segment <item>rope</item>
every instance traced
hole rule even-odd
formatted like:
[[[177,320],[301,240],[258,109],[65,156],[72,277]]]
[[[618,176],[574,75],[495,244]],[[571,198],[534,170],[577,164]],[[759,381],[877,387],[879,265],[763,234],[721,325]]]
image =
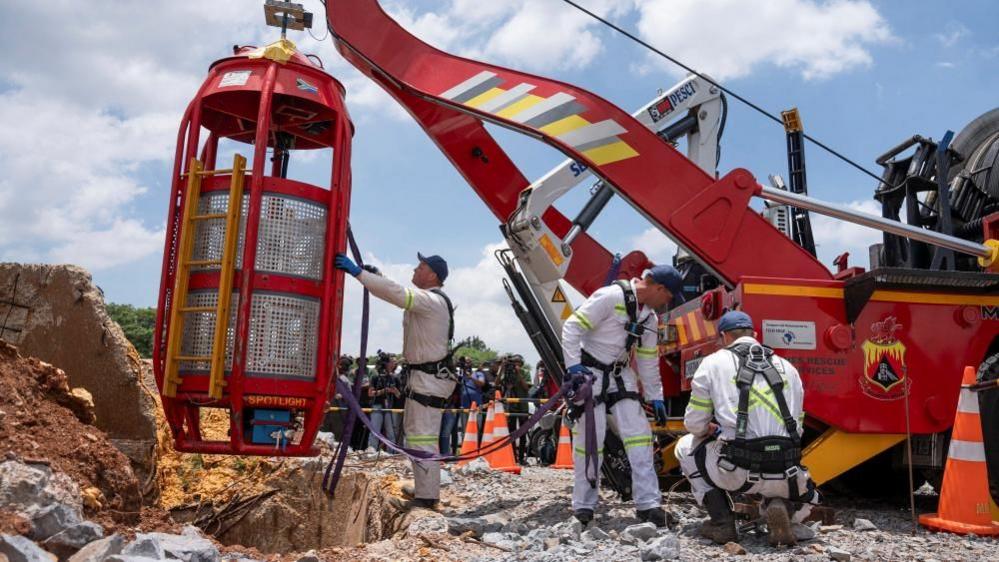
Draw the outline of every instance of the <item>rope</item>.
[[[333,498],[346,458],[347,452],[347,441],[341,441],[336,452],[335,459],[330,462],[325,472],[322,487]],[[363,291],[361,328],[360,335],[360,354],[358,358],[358,373],[366,373],[367,347],[369,320],[369,311],[370,305],[369,292],[366,287]],[[352,230],[348,222],[346,232],[351,252],[359,265],[363,265],[362,257],[353,235]],[[356,412],[348,412],[344,427],[345,435],[350,435],[353,431]],[[360,396],[363,384],[363,377],[357,375],[350,395],[354,399]],[[338,373],[334,373],[338,387],[341,383]],[[340,392],[346,393],[345,389]]]
[[[589,389],[589,382],[574,378],[566,381],[555,395],[553,396],[516,430],[504,438],[482,447],[471,453],[455,455],[441,455],[425,451],[403,447],[390,440],[379,431],[365,414],[355,395],[345,391],[349,388],[341,379],[336,382],[349,410],[348,416],[355,413],[358,420],[390,451],[404,455],[415,461],[448,462],[471,460],[491,453],[514,442],[524,435],[550,411],[557,407],[562,399],[585,398],[584,388]],[[596,460],[595,430],[593,436],[594,445],[593,450],[594,464]],[[345,427],[344,436],[348,435]],[[347,442],[343,439],[341,446]]]
[[[651,51],[704,80],[768,118],[784,127],[782,119],[770,113],[761,107],[738,94],[673,57],[658,49],[629,32],[571,0],[561,0],[566,3]],[[806,133],[802,132],[803,137],[827,152],[863,173],[875,179],[880,183],[884,183],[883,179],[854,161]]]
[[[593,406],[591,380],[579,375],[571,379],[567,379],[556,394],[538,408],[536,412],[516,430],[503,439],[493,442],[470,453],[462,455],[441,455],[420,450],[404,448],[395,444],[375,428],[359,402],[364,377],[356,376],[352,387],[336,376],[336,388],[347,404],[347,418],[344,425],[344,436],[352,434],[355,422],[360,421],[388,450],[403,454],[415,461],[440,461],[449,462],[474,459],[491,453],[512,443],[522,437],[564,398],[571,399],[578,396],[584,401],[588,423],[586,435],[586,464],[588,477],[590,465],[594,466],[594,475],[590,481],[595,486],[599,462],[597,456],[595,425],[593,421]],[[333,497],[346,460],[348,440],[342,439],[337,448],[335,457],[326,468],[322,485],[325,492]],[[360,339],[360,353],[358,359],[358,373],[366,372],[367,343],[369,324],[369,293],[366,288],[363,293]],[[352,255],[359,265],[363,265],[362,257],[349,224],[346,231]]]

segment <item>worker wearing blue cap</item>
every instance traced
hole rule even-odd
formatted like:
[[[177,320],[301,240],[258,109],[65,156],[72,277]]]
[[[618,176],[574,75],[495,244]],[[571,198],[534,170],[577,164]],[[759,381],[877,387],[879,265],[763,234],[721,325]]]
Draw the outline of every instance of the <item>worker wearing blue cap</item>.
[[[670,265],[657,265],[646,271],[641,279],[621,280],[594,292],[564,323],[562,335],[563,354],[569,375],[584,375],[592,380],[595,419],[592,430],[596,433],[598,465],[601,459],[608,412],[612,416],[628,457],[632,473],[632,491],[638,517],[662,527],[666,525],[666,515],[661,506],[661,494],[653,462],[651,429],[641,404],[641,399],[651,405],[657,422],[665,423],[667,415],[658,365],[658,318],[655,311],[665,309],[671,302],[682,301],[681,275]],[[574,483],[572,503],[575,517],[585,525],[592,520],[598,497],[598,476],[587,473],[584,442],[587,429],[586,416],[579,416],[574,425]],[[632,354],[637,369],[632,368]]]
[[[794,366],[757,341],[752,318],[743,311],[728,311],[717,321],[717,331],[724,347],[702,359],[691,381],[691,393],[684,417],[687,434],[678,441],[675,453],[697,501],[707,509],[710,519],[702,525],[700,534],[720,544],[738,540],[734,516],[728,492],[762,495],[761,512],[766,518],[770,544],[792,545],[809,531],[800,524],[820,500],[808,472],[801,464],[800,438],[803,420],[803,389],[800,377]]]
[[[403,356],[409,368],[408,385],[404,392],[406,398],[403,420],[407,448],[435,453],[439,452],[438,441],[442,412],[456,385],[455,370],[451,364],[451,344],[454,329],[453,306],[441,287],[449,274],[447,262],[438,255],[425,256],[418,253],[418,263],[411,280],[415,288],[405,287],[382,275],[372,268],[358,266],[343,253],[335,256],[335,267],[352,275],[366,287],[372,295],[403,309]],[[413,461],[414,485],[411,491],[413,496],[407,507],[436,507],[440,492],[440,462]]]

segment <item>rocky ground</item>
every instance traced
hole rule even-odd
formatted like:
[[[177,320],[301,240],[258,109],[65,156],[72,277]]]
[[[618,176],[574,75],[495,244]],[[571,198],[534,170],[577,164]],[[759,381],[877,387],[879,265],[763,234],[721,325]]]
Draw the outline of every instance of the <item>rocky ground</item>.
[[[448,471],[439,511],[417,510],[395,513],[397,521],[385,529],[386,537],[363,544],[338,546],[306,551],[265,554],[256,549],[223,545],[197,528],[175,526],[171,533],[146,532],[164,522],[141,521],[133,526],[103,526],[87,520],[76,484],[45,465],[9,459],[0,465],[0,501],[13,515],[0,542],[0,550],[11,562],[53,560],[47,552],[74,562],[109,560],[127,562],[172,559],[207,562],[226,560],[254,560],[314,562],[320,560],[473,560],[477,561],[694,560],[735,557],[750,560],[989,560],[998,543],[992,539],[928,533],[919,529],[914,537],[907,510],[882,504],[857,507],[838,505],[836,525],[813,524],[815,537],[792,548],[771,548],[762,534],[745,533],[738,544],[719,546],[707,543],[695,534],[702,515],[687,492],[670,494],[670,509],[681,521],[673,531],[638,523],[631,506],[620,502],[612,493],[604,492],[596,520],[586,530],[572,519],[569,504],[571,472],[529,466],[520,476],[491,471],[480,462]],[[351,453],[348,472],[363,471],[388,496],[398,496],[409,472],[402,460]],[[305,467],[322,465],[315,458],[285,461]]]
[[[836,509],[836,525],[811,524],[815,537],[792,548],[775,548],[768,546],[765,534],[753,532],[743,534],[739,543],[719,546],[697,537],[696,530],[704,515],[688,492],[674,492],[668,497],[670,510],[680,521],[675,530],[656,529],[650,524],[640,524],[631,505],[622,503],[613,493],[603,492],[595,521],[585,530],[572,518],[569,498],[572,482],[571,471],[527,467],[520,476],[494,472],[476,464],[450,472],[453,481],[445,489],[439,515],[424,511],[418,526],[402,531],[402,535],[439,539],[445,527],[449,535],[475,541],[456,551],[453,542],[442,543],[435,557],[482,561],[520,560],[557,562],[575,560],[698,560],[733,557],[745,560],[992,560],[998,543],[993,539],[929,533],[919,528],[914,536],[908,509],[887,504],[871,504],[860,507],[842,497],[830,500]],[[360,558],[387,559],[412,555],[401,551],[384,556],[387,540],[351,552]]]
[[[656,529],[635,519],[633,508],[605,490],[594,522],[585,529],[570,517],[571,471],[527,466],[519,476],[490,470],[482,460],[445,470],[441,505],[437,511],[398,509],[401,489],[412,477],[408,462],[398,457],[351,452],[337,495],[331,499],[319,489],[332,450],[324,445],[321,458],[297,459],[216,457],[178,454],[170,449],[164,433],[160,444],[157,505],[142,505],[137,481],[127,460],[93,424],[95,415],[86,392],[69,387],[64,371],[20,353],[0,341],[0,562],[98,561],[145,562],[152,560],[301,562],[371,560],[575,561],[744,559],[749,560],[995,560],[996,540],[914,531],[907,508],[902,504],[863,502],[842,496],[827,498],[835,511],[835,525],[812,524],[812,537],[791,548],[770,548],[763,533],[745,532],[739,542],[718,547],[699,538],[695,532],[703,514],[683,487],[667,496],[667,506],[680,522],[674,529]],[[934,509],[935,494],[920,496],[919,511]]]

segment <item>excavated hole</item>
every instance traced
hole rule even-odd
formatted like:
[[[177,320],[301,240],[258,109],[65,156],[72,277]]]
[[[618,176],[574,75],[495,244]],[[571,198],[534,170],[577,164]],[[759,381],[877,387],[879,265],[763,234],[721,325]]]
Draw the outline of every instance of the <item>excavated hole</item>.
[[[171,515],[179,522],[193,522],[224,544],[252,547],[263,553],[289,553],[379,541],[396,533],[403,523],[402,513],[388,502],[391,484],[384,478],[355,471],[345,472],[339,483],[335,498],[330,498],[321,488],[325,466],[322,458],[310,459],[290,459],[266,481],[268,491],[263,494],[238,494],[224,505],[204,505],[200,507],[174,510]]]

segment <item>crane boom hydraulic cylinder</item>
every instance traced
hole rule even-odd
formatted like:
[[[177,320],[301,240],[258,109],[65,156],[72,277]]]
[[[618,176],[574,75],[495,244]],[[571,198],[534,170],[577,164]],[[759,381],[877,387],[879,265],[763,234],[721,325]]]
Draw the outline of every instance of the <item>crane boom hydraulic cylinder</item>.
[[[793,206],[870,228],[938,246],[978,257],[981,263],[992,264],[998,258],[999,247],[988,244],[983,244],[920,228],[881,217],[857,211],[843,205],[823,201],[782,190],[759,185],[758,197],[774,202]]]

